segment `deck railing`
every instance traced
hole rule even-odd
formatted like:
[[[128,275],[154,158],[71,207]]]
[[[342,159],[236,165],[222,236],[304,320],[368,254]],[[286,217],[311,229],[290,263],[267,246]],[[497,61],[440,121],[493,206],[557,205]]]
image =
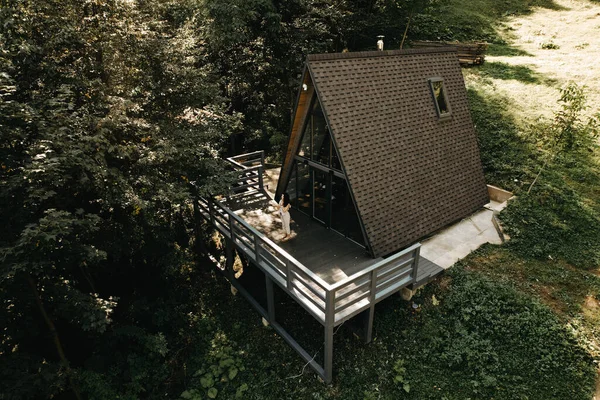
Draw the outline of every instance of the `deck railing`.
[[[263,234],[249,224],[218,200],[210,199],[200,199],[199,204],[203,214],[222,234],[233,242],[238,249],[269,276],[275,282],[293,297],[311,314],[323,324],[329,319],[335,326],[366,309],[398,290],[415,282],[417,274],[420,244],[416,244],[334,284],[329,284]],[[239,185],[234,188],[235,192],[252,188],[264,192],[262,176],[264,157],[263,151],[232,157],[227,160],[240,171]]]
[[[383,299],[399,290],[416,282],[419,259],[420,244],[416,244],[398,253],[377,262],[369,267],[333,284],[329,284],[263,234],[253,227],[218,200],[211,198],[199,198],[198,205],[201,214],[227,239],[228,259],[232,263],[232,249],[235,247],[265,273],[268,306],[266,311],[246,292],[247,297],[275,329],[327,383],[332,380],[333,350],[333,329],[348,319],[369,308],[366,336],[367,341],[371,340],[374,305]],[[322,366],[287,333],[276,321],[272,281],[277,284],[323,325],[325,329],[324,344],[324,362]],[[233,193],[247,193],[250,188],[267,196],[263,183],[264,153],[260,151],[226,159],[240,174],[232,190]],[[244,293],[245,289],[236,283],[229,270],[231,283]]]
[[[240,174],[231,187],[232,192],[239,193],[248,189],[263,190],[264,156],[264,150],[231,157],[226,159],[233,167]]]

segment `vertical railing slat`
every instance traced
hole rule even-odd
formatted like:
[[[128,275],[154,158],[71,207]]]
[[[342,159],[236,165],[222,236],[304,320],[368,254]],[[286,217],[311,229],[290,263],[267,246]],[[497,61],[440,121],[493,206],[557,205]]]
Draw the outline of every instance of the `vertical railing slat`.
[[[259,236],[254,233],[253,232],[254,240],[254,246],[255,260],[258,266],[259,265],[260,265],[261,258],[260,253],[260,240]]]
[[[418,246],[413,252],[413,269],[411,275],[411,276],[413,283],[417,282],[420,253],[420,246]]]
[[[286,277],[287,283],[287,288],[290,292],[292,289],[292,264],[288,258],[285,258]]]
[[[231,239],[235,244],[235,236],[234,223],[235,219],[232,216],[232,214],[228,213],[229,230],[230,232]]]
[[[263,168],[262,163],[260,167],[258,170],[259,178],[258,176],[259,186],[259,190],[264,190],[263,172]]]

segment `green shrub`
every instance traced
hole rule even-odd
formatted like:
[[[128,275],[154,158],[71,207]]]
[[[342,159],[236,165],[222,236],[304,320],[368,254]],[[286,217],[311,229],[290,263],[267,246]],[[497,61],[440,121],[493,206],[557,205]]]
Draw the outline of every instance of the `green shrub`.
[[[545,42],[540,45],[540,47],[543,49],[547,49],[552,50],[561,48],[560,47],[560,46],[552,42]]]
[[[406,356],[404,381],[410,381],[410,398],[404,394],[403,398],[426,399],[440,398],[457,399],[589,399],[594,387],[595,369],[591,358],[577,344],[572,334],[565,329],[549,309],[507,285],[491,281],[478,274],[454,268],[450,272],[452,282],[448,290],[440,296],[440,306],[435,306],[424,299],[431,295],[431,289],[424,294],[422,300],[428,303],[419,316],[420,323],[413,326],[404,334],[405,340],[393,344]]]
[[[563,185],[558,186],[552,183],[544,183],[534,187],[530,194],[523,193],[514,201],[500,217],[512,239],[508,245],[517,250],[521,255],[538,258],[551,259],[559,257],[576,266],[586,268],[597,268],[600,263],[600,218],[583,200],[576,192]]]
[[[222,398],[233,398],[240,399],[244,397],[244,393],[248,390],[248,384],[239,382],[238,374],[245,370],[241,357],[241,352],[234,350],[235,343],[230,342],[222,332],[218,332],[215,336],[211,343],[211,349],[201,362],[202,366],[194,373],[188,389],[181,394],[181,398],[191,400],[202,399],[208,397],[209,399]]]

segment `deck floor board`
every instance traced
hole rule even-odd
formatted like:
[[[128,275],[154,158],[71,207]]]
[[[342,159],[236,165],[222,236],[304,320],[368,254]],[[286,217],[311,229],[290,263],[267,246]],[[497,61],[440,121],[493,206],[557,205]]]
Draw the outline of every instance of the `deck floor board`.
[[[224,200],[224,204],[251,225],[266,236],[329,284],[333,284],[382,260],[382,258],[373,259],[363,247],[324,226],[299,210],[290,209],[292,235],[291,239],[283,241],[284,235],[276,205],[266,194],[254,192],[247,195],[240,195]],[[428,280],[433,276],[442,271],[441,267],[420,256],[420,261],[417,279],[417,283],[424,280]]]

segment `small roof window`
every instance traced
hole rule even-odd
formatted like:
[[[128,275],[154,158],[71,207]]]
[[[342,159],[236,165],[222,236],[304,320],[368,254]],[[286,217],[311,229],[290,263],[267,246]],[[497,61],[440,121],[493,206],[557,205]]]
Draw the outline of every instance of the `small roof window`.
[[[430,87],[437,113],[439,118],[443,118],[451,116],[451,111],[446,92],[443,80],[444,79],[437,77],[433,78],[428,79]]]

